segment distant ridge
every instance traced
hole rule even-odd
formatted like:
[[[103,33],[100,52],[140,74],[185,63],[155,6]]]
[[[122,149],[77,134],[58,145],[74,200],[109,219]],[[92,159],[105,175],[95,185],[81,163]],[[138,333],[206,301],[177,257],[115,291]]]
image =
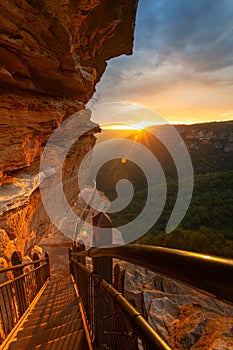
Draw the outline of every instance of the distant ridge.
[[[199,230],[200,226],[205,226],[213,232],[224,234],[225,237],[233,239],[233,218],[232,214],[233,210],[233,120],[230,121],[203,123],[188,125],[176,125],[175,127],[183,139],[189,151],[194,170],[194,189],[192,201],[187,213],[180,226],[181,228],[191,230]],[[116,198],[115,186],[118,181],[123,178],[127,178],[133,184],[135,193],[132,201],[125,211],[111,215],[115,225],[122,225],[128,222],[134,218],[140,213],[144,206],[147,194],[147,182],[143,173],[134,163],[127,161],[126,164],[122,164],[120,159],[114,159],[103,165],[98,174],[97,179],[97,188],[104,192],[111,200]],[[160,163],[166,177],[168,190],[167,197],[167,201],[163,212],[160,218],[154,227],[150,230],[150,234],[154,235],[164,231],[168,219],[175,202],[177,193],[177,171],[173,160],[170,154],[164,145],[157,139],[153,135],[154,128],[159,129],[161,133],[167,126],[165,125],[158,125],[148,127],[140,132],[127,130],[128,131],[115,131],[103,130],[102,139],[107,139],[113,137],[125,137],[141,143],[152,152]],[[108,149],[105,150],[107,155]]]

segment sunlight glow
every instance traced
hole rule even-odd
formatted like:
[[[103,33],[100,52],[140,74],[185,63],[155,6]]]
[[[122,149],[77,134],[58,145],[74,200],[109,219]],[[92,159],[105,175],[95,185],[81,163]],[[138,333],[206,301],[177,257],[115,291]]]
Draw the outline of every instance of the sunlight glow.
[[[107,124],[101,125],[101,129],[106,130],[138,130],[138,131],[142,130],[147,127],[150,126],[157,124],[156,122],[150,121],[143,121],[143,120],[137,123],[131,124],[121,123],[111,124]]]
[[[139,130],[142,129],[136,126],[138,125],[131,124],[133,125],[129,124],[119,124],[115,123],[117,124],[109,124],[101,125],[101,129],[106,130]]]
[[[156,122],[152,121],[147,121],[143,120],[138,123],[137,124],[137,125],[139,129],[143,129],[149,126],[156,125],[159,123],[155,121]]]

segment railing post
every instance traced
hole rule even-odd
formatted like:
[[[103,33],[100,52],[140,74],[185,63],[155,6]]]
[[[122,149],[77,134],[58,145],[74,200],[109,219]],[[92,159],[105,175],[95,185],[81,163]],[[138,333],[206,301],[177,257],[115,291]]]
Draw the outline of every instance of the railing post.
[[[77,252],[85,251],[85,245],[83,243],[79,242],[77,245]],[[86,266],[86,260],[85,256],[81,256],[76,260],[82,264]]]
[[[12,318],[11,314],[12,308],[12,304],[15,300],[10,299],[8,294],[6,288],[1,288],[0,291],[0,345],[10,331],[11,329]],[[5,282],[9,280],[8,279],[7,272],[3,273],[0,273],[0,284]],[[1,262],[0,267],[0,269],[5,267],[6,268],[7,267],[7,263],[5,259],[4,258],[0,258]]]
[[[39,291],[41,287],[41,283],[40,270],[36,270],[35,273],[36,285],[36,289],[37,293]],[[39,255],[36,253],[34,253],[32,259],[34,261],[39,260]],[[32,265],[34,265],[34,269],[35,269],[40,266],[40,262],[36,262]]]
[[[49,264],[48,255],[45,255],[45,259],[39,259],[22,264],[21,254],[17,252],[14,252],[11,258],[13,266],[2,268],[5,270],[0,270],[0,336],[0,344],[1,344],[26,311],[28,307],[36,296],[38,291],[38,287],[42,287],[49,277]],[[6,274],[11,273],[11,278],[6,282]],[[34,265],[33,270],[27,267],[30,265]],[[27,268],[27,272],[25,272],[24,268]]]
[[[71,272],[76,283],[77,285],[78,283],[78,279],[77,264],[75,264],[75,263],[71,261]],[[71,253],[69,254],[71,254],[70,257],[74,257],[76,252],[78,252],[78,246],[77,248],[76,244],[73,244]]]
[[[107,309],[109,307],[109,303],[106,304],[106,300],[104,295],[100,292],[99,285],[96,283],[94,275],[93,275],[92,279],[93,287],[92,291],[93,305],[93,323],[92,327],[94,335],[94,339],[93,348],[96,350],[100,348],[101,338],[101,327],[102,321],[105,316],[103,309],[103,305],[107,304],[106,305]],[[93,218],[93,246],[100,247],[112,246],[112,223],[110,218],[106,214],[101,212]],[[97,258],[93,258],[93,274],[96,274],[97,274],[106,281],[111,284],[112,282],[112,258],[108,257],[101,257]]]
[[[122,272],[118,263],[114,266],[114,270],[113,287],[119,292],[123,294],[124,294],[124,287],[125,273],[125,269],[122,270]]]
[[[112,245],[112,224],[111,220],[107,214],[101,212],[93,218],[93,245],[97,247],[103,247]],[[112,284],[112,258],[108,257],[102,257],[98,258],[93,258],[93,271],[98,274],[109,283]]]
[[[45,252],[45,257],[47,265],[47,278],[51,279],[50,278],[50,267],[49,256],[48,252]]]
[[[73,262],[71,261],[73,250],[70,246],[68,251],[69,257],[69,266],[70,274],[73,275]]]
[[[21,317],[25,311],[27,307],[25,291],[25,282],[23,278],[22,279],[16,280],[15,283],[15,290],[17,302],[19,306],[19,313]],[[19,254],[21,253],[14,252],[12,255],[11,260],[13,266],[22,264],[22,259]],[[14,277],[15,278],[24,274],[23,269],[24,268],[20,268],[13,271]]]

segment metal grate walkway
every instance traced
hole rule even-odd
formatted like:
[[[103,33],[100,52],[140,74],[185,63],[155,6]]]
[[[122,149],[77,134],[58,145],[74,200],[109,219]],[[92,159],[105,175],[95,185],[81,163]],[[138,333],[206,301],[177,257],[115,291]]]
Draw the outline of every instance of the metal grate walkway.
[[[58,280],[49,282],[49,283],[32,309],[28,314],[26,319],[17,331],[17,333],[11,341],[7,349],[12,350],[65,350],[88,349],[79,306],[79,301],[76,294],[73,283],[69,275]]]

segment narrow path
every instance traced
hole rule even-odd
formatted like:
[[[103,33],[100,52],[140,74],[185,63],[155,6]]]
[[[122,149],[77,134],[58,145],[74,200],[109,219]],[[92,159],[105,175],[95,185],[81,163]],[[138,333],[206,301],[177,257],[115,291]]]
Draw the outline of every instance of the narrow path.
[[[8,348],[10,350],[75,350],[86,350],[88,349],[80,311],[78,302],[79,302],[70,276],[67,276],[55,281],[51,281],[47,286],[38,301],[29,314],[27,319],[19,330],[13,342],[11,342]]]

